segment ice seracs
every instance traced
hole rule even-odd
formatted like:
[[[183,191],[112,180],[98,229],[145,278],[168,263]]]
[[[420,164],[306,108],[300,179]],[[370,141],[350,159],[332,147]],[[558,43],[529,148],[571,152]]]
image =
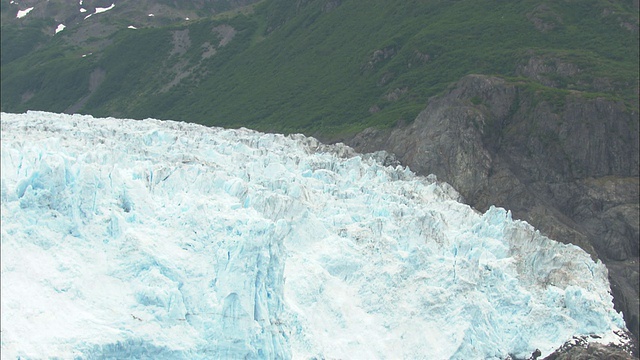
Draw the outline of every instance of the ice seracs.
[[[417,176],[405,167],[384,167],[376,155],[359,155],[342,145],[326,146],[312,138],[260,133],[244,129],[230,130],[177,122],[150,120],[97,119],[87,116],[31,112],[20,115],[2,113],[1,170],[2,355],[8,358],[140,358],[144,356],[178,359],[246,358],[486,359],[527,358],[538,348],[544,356],[575,336],[594,335],[613,341],[625,322],[613,308],[606,268],[579,248],[549,240],[502,209],[493,208],[482,214],[457,201],[459,195],[448,184]]]

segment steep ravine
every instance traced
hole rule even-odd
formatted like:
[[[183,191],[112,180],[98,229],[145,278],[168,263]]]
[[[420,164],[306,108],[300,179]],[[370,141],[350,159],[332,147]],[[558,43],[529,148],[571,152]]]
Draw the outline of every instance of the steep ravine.
[[[607,265],[616,307],[623,312],[628,327],[637,339],[639,332],[639,226],[639,127],[638,112],[628,110],[622,103],[600,98],[588,98],[577,92],[550,98],[520,84],[489,76],[471,75],[463,78],[441,96],[430,99],[427,106],[412,123],[389,130],[368,129],[345,141],[361,153],[385,149],[395,155],[399,161],[421,174],[434,174],[460,191],[467,203],[484,212],[492,204],[510,209],[515,217],[527,221],[553,239],[578,245]]]

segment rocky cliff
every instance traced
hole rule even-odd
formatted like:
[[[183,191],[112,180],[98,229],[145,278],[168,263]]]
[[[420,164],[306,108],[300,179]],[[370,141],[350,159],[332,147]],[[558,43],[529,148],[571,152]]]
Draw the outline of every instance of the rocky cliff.
[[[468,204],[483,211],[493,204],[510,209],[516,217],[527,221],[553,239],[578,245],[607,264],[617,309],[623,311],[628,328],[638,338],[639,278],[638,264],[639,242],[639,128],[638,113],[621,102],[597,97],[586,97],[582,93],[566,91],[549,92],[527,86],[525,82],[509,81],[496,77],[472,75],[463,78],[441,96],[430,99],[427,106],[412,123],[398,126],[391,130],[368,129],[347,140],[348,144],[363,152],[387,150],[415,171],[424,175],[433,173],[459,190]]]

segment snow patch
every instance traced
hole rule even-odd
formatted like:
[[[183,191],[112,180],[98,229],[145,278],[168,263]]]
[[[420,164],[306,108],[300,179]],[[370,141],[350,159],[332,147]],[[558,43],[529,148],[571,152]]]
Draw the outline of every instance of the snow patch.
[[[55,30],[55,32],[56,34],[65,29],[67,27],[63,24],[59,24]]]
[[[85,20],[92,16],[93,15],[103,13],[112,9],[115,7],[115,3],[112,3],[112,5],[106,8],[102,8],[98,7],[95,9],[94,13],[88,14],[90,15],[85,16]],[[82,8],[80,11],[83,12],[84,12]]]
[[[95,14],[97,14],[105,12],[110,10],[114,8],[115,7],[115,3],[112,3],[112,5],[106,8],[96,8],[95,10]]]
[[[25,16],[35,8],[33,7],[31,7],[24,10],[19,10],[16,16],[16,18],[23,18]]]
[[[82,13],[84,13],[88,11],[84,8],[80,8],[79,12],[80,11]]]
[[[128,25],[128,29],[138,29],[134,26],[130,25],[129,27]]]

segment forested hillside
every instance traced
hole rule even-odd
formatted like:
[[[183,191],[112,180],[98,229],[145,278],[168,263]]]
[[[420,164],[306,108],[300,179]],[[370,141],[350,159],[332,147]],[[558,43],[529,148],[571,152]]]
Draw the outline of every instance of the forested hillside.
[[[442,92],[448,85],[468,74],[499,75],[558,104],[573,90],[590,97],[602,96],[623,101],[629,109],[637,109],[638,25],[637,9],[632,1],[524,1],[520,2],[484,1],[328,1],[324,0],[292,2],[273,0],[230,13],[214,13],[196,20],[172,22],[165,26],[140,26],[140,22],[122,18],[127,3],[86,19],[54,35],[41,32],[45,19],[30,19],[31,13],[10,23],[3,20],[2,111],[34,109],[139,118],[150,117],[191,121],[209,125],[246,126],[268,131],[302,132],[330,139],[357,132],[369,126],[390,127],[400,121],[411,122],[425,106],[428,98]],[[3,18],[13,8],[3,2]],[[92,36],[84,39],[90,21]]]

